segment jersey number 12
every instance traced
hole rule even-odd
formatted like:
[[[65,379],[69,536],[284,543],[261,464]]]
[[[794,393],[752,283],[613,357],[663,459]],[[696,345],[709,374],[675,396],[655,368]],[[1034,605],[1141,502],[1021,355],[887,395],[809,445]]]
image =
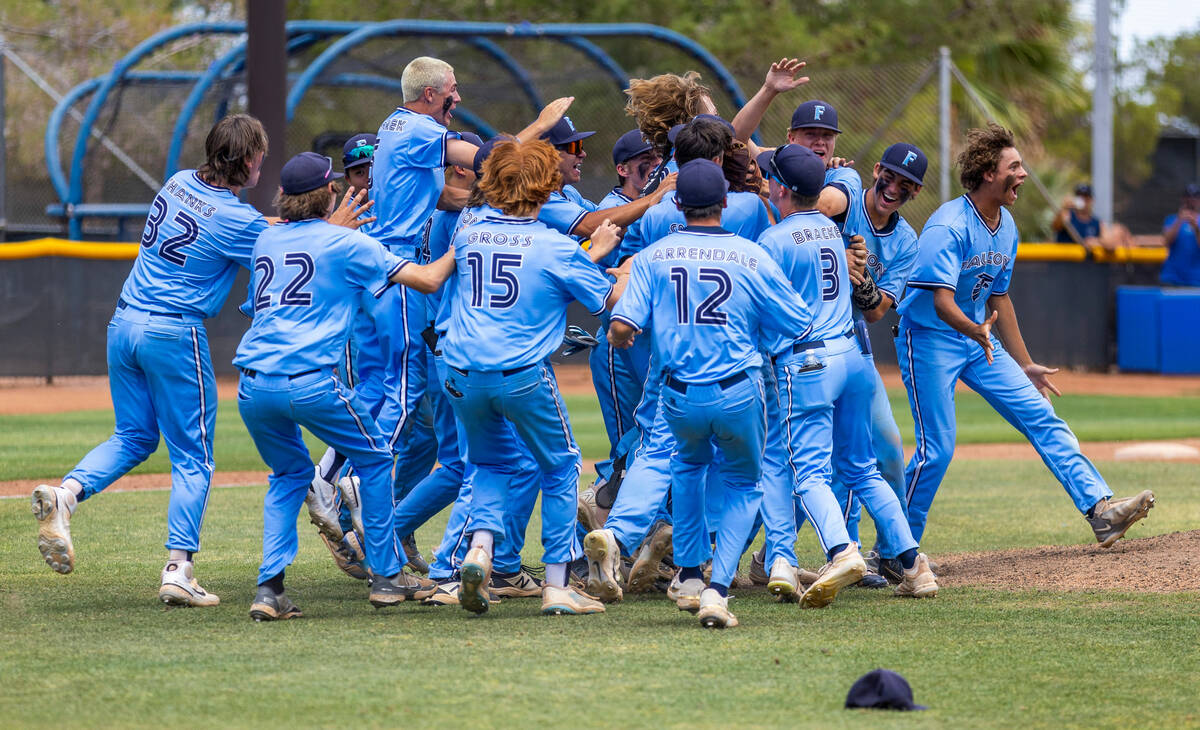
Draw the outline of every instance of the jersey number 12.
[[[702,267],[697,270],[696,281],[716,283],[716,289],[695,307],[694,322],[699,325],[727,325],[728,315],[717,308],[731,297],[733,289],[732,282],[727,272],[718,268]],[[689,271],[683,267],[671,267],[669,277],[675,288],[677,320],[679,324],[688,324],[692,320],[689,287]]]

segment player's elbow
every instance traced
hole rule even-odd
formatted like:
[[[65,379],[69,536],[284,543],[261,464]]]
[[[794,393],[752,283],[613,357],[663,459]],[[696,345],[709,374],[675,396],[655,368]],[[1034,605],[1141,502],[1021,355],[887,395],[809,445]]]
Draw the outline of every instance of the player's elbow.
[[[875,323],[882,319],[887,310],[887,303],[886,301],[879,306],[873,309],[863,312],[864,318],[868,323]]]

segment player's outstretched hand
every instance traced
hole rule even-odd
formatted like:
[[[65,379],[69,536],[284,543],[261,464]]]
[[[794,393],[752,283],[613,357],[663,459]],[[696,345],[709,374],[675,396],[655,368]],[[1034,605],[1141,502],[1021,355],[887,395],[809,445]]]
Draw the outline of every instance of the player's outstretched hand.
[[[573,102],[575,98],[574,96],[557,98],[545,106],[539,114],[536,122],[539,126],[544,127],[543,131],[547,131],[559,121]]]
[[[763,87],[775,94],[787,92],[809,82],[810,78],[806,76],[796,77],[806,67],[806,62],[795,59],[789,59],[785,57],[772,64],[765,77]]]
[[[606,218],[591,235],[591,245],[588,252],[594,262],[600,261],[615,249],[620,240],[622,229]]]
[[[327,220],[332,224],[353,229],[357,229],[376,220],[376,216],[362,217],[362,215],[374,205],[374,200],[367,201],[368,189],[357,190],[352,185],[346,192],[340,205],[336,206],[334,211]]]
[[[677,179],[677,173],[670,173],[661,180],[652,195],[657,195],[659,202],[668,192],[675,190]]]
[[[984,350],[986,359],[989,365],[993,363],[993,345],[990,338],[990,333],[992,326],[998,318],[999,311],[993,310],[991,314],[984,323],[976,326],[970,335]]]
[[[827,166],[828,168],[851,167],[855,164],[854,160],[841,157],[832,157],[829,161]]]
[[[868,252],[865,245],[865,238],[860,235],[854,235],[850,237],[851,244],[846,249],[848,275],[852,284],[856,286],[861,285],[864,281]]]
[[[1061,397],[1061,391],[1049,380],[1047,376],[1058,372],[1059,368],[1049,368],[1033,362],[1031,362],[1023,368],[1024,372],[1043,397],[1049,400],[1049,394],[1052,393]]]

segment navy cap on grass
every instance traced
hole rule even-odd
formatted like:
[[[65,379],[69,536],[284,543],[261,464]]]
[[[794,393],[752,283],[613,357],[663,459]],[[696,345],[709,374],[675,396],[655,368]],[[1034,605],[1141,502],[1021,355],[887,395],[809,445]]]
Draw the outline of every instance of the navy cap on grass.
[[[762,152],[756,159],[759,167],[764,175],[799,195],[806,196],[814,196],[819,194],[824,185],[826,167],[823,160],[808,148],[795,144],[786,144],[775,149]]]
[[[800,104],[792,114],[791,128],[812,127],[828,129],[840,133],[841,131],[838,127],[838,117],[836,109],[827,102],[819,100],[813,100]]]
[[[281,189],[285,195],[299,195],[316,189],[334,180],[342,178],[343,174],[332,170],[332,159],[311,151],[298,154],[285,163],[281,171]]]
[[[905,710],[924,710],[928,707],[915,704],[912,690],[906,679],[898,673],[884,669],[875,669],[862,676],[851,686],[844,706],[849,709],[862,708]]]
[[[881,166],[905,177],[919,185],[923,185],[923,178],[928,166],[927,156],[917,146],[907,143],[897,143],[888,147],[881,157],[880,162]]]
[[[611,153],[614,165],[621,164],[641,154],[653,150],[653,145],[644,138],[640,130],[635,129],[622,134],[615,143]]]
[[[728,183],[725,178],[721,167],[709,160],[698,159],[687,162],[680,167],[676,183],[675,197],[679,207],[700,208],[718,204],[725,200],[728,189]]]
[[[342,161],[344,170],[371,162],[378,142],[376,134],[370,133],[362,133],[353,136],[344,144]]]

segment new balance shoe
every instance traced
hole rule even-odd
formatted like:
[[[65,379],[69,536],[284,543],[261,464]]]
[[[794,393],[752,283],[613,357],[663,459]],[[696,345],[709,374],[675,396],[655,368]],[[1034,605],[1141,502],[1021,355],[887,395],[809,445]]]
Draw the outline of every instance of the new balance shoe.
[[[721,629],[734,627],[738,626],[738,619],[727,609],[728,597],[722,597],[715,589],[707,588],[701,593],[699,608],[697,612],[697,616],[702,626],[706,628],[714,628]]]
[[[796,568],[790,565],[784,557],[774,559],[767,583],[768,590],[782,602],[793,602],[799,599],[800,593]]]
[[[490,557],[483,548],[476,547],[469,550],[460,569],[461,578],[459,596],[460,605],[465,609],[477,614],[485,613],[488,609],[489,605],[487,589],[490,579],[492,565]]]
[[[818,578],[803,594],[800,599],[800,608],[822,608],[832,603],[840,589],[859,581],[866,574],[866,566],[856,544],[851,542],[818,572]]]
[[[919,554],[913,568],[904,570],[904,579],[895,589],[894,593],[898,596],[921,598],[937,596],[938,588],[934,574],[929,566],[927,557],[923,554]]]
[[[624,595],[620,583],[620,550],[612,529],[603,529],[590,532],[585,536],[583,546],[588,562],[589,575],[586,589],[589,594],[594,595],[603,602],[608,603],[620,601]]]
[[[706,586],[705,582],[697,577],[681,581],[679,574],[676,574],[667,590],[667,597],[675,602],[679,610],[695,613],[700,609],[700,596]]]
[[[342,539],[343,533],[339,519],[340,500],[338,487],[322,477],[319,465],[314,470],[314,477],[309,487],[305,500],[311,523],[317,526],[320,533],[334,543],[338,542]]]
[[[271,589],[265,585],[259,587],[250,609],[250,615],[256,622],[293,619],[303,617],[302,611],[282,592],[277,594]]]
[[[407,573],[401,572],[390,578],[376,575],[372,581],[369,596],[369,602],[377,608],[397,605],[409,599],[421,600],[430,596],[436,591],[437,585],[434,581]]]
[[[435,590],[432,594],[421,601],[421,605],[432,606],[459,605],[459,599],[458,597],[460,585],[459,581],[455,580],[445,580],[437,583]]]
[[[177,606],[206,607],[219,605],[219,597],[214,594],[207,593],[197,582],[193,574],[193,563],[189,561],[172,561],[167,563],[161,574],[161,583],[158,595],[159,599],[165,604]]]
[[[527,566],[523,565],[518,572],[511,574],[503,574],[493,571],[489,589],[489,594],[505,597],[532,597],[543,595],[543,582],[536,577]]]
[[[429,566],[421,554],[416,543],[415,537],[415,533],[411,533],[400,540],[407,560],[407,566],[413,571],[427,576],[429,572]]]
[[[1133,524],[1146,516],[1155,503],[1155,497],[1152,491],[1144,490],[1133,497],[1100,500],[1093,509],[1093,517],[1087,518],[1101,547],[1108,548],[1124,535]]]
[[[368,572],[363,566],[366,558],[356,532],[351,531],[344,534],[341,540],[335,544],[323,533],[319,533],[319,536],[328,548],[338,568],[351,577],[360,580],[368,580]]]
[[[766,548],[764,547],[753,553],[749,571],[749,577],[754,585],[768,585],[770,578],[765,565],[765,560]]]
[[[650,533],[638,551],[630,569],[625,591],[631,594],[644,593],[653,589],[654,582],[658,577],[659,566],[672,548],[673,527],[664,521],[658,521],[652,528]]]
[[[42,484],[34,489],[31,496],[31,509],[38,522],[38,548],[45,562],[54,570],[62,574],[69,574],[74,568],[74,552],[69,526],[70,518],[77,506],[77,498],[69,489]]]
[[[338,484],[342,500],[349,510],[353,529],[358,535],[360,542],[364,541],[364,535],[362,517],[362,508],[360,490],[360,479],[356,476],[350,476],[339,479]]]
[[[549,585],[545,585],[542,590],[542,615],[560,615],[564,614],[579,615],[602,613],[606,611],[605,607],[602,602],[591,596],[570,587],[563,588]]]

